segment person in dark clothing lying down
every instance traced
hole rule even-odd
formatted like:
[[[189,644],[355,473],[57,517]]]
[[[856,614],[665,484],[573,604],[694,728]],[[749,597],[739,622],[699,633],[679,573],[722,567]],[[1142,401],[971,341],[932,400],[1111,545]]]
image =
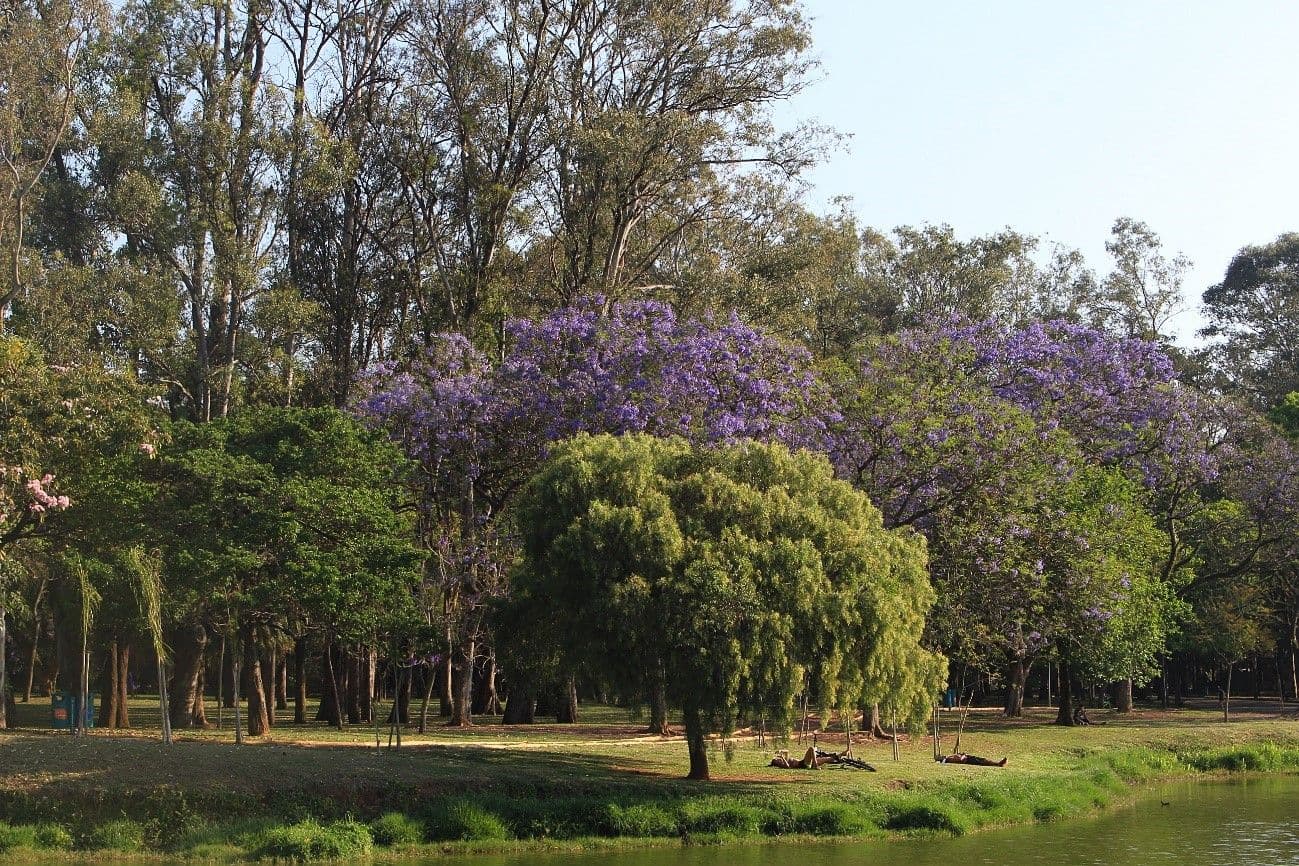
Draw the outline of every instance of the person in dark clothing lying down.
[[[982,757],[965,753],[953,753],[955,754],[936,758],[935,760],[941,763],[1004,767],[1007,762],[1006,758],[996,761]]]

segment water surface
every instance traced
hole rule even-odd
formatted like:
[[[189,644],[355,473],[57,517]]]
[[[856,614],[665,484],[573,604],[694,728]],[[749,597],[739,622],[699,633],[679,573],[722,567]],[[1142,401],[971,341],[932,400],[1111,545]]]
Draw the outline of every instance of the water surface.
[[[641,866],[873,866],[965,866],[972,864],[1049,864],[1055,866],[1159,866],[1163,864],[1230,864],[1234,866],[1299,866],[1299,777],[1282,776],[1245,779],[1220,783],[1188,782],[1162,786],[1143,796],[1133,805],[1063,822],[993,830],[963,837],[915,840],[791,843],[670,848],[584,854],[491,856],[413,861],[405,866]]]

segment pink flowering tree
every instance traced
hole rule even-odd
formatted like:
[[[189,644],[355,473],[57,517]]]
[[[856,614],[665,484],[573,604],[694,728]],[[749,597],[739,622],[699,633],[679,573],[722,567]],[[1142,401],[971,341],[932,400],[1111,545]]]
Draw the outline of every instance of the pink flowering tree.
[[[5,548],[26,537],[36,534],[41,528],[47,514],[64,510],[72,504],[67,495],[56,493],[55,476],[47,473],[35,478],[35,473],[27,473],[20,467],[0,464],[0,542],[0,556]]]
[[[109,480],[105,467],[122,455],[131,455],[153,436],[151,419],[139,387],[131,377],[91,364],[72,367],[51,366],[30,344],[12,337],[0,337],[0,567],[0,646],[4,645],[7,616],[6,602],[21,580],[27,579],[26,569],[17,567],[16,548],[25,547],[24,556],[47,556],[53,549],[78,544],[92,548],[96,529],[121,522],[112,509],[121,488]],[[0,695],[5,691],[5,663],[0,653]],[[83,509],[72,506],[88,497],[97,501],[95,507]],[[38,535],[53,542],[38,548],[29,543]],[[6,722],[0,699],[0,728]]]

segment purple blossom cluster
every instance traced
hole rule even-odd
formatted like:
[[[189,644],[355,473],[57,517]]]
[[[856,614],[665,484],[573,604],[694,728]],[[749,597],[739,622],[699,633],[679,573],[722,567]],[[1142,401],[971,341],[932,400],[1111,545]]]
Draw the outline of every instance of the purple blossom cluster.
[[[824,450],[829,423],[836,417],[827,393],[814,373],[811,356],[804,349],[786,345],[731,317],[720,321],[681,319],[666,305],[650,302],[605,303],[600,299],[557,311],[537,321],[517,320],[507,325],[507,353],[493,365],[460,334],[437,336],[426,353],[411,364],[380,367],[367,378],[357,410],[392,433],[419,463],[439,494],[460,490],[468,479],[495,506],[535,468],[550,444],[580,432],[641,433],[682,436],[694,442],[713,443],[752,438]]]

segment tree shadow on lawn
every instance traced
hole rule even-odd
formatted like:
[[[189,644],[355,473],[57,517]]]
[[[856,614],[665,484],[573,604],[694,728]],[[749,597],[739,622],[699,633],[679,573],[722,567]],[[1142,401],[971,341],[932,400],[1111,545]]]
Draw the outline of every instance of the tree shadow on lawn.
[[[94,791],[144,790],[167,786],[201,795],[217,793],[265,796],[300,791],[355,800],[357,805],[388,798],[387,791],[432,796],[481,792],[508,796],[564,796],[594,793],[667,795],[719,791],[738,794],[760,793],[787,780],[783,775],[765,779],[765,773],[749,772],[747,756],[741,769],[724,763],[717,755],[714,783],[686,782],[687,754],[682,741],[585,751],[579,747],[509,748],[462,745],[413,744],[394,750],[348,745],[294,745],[272,742],[228,743],[181,739],[168,748],[148,737],[98,734],[78,739],[65,734],[12,731],[0,733],[0,788],[44,796],[83,796]],[[736,770],[748,774],[734,779]]]

